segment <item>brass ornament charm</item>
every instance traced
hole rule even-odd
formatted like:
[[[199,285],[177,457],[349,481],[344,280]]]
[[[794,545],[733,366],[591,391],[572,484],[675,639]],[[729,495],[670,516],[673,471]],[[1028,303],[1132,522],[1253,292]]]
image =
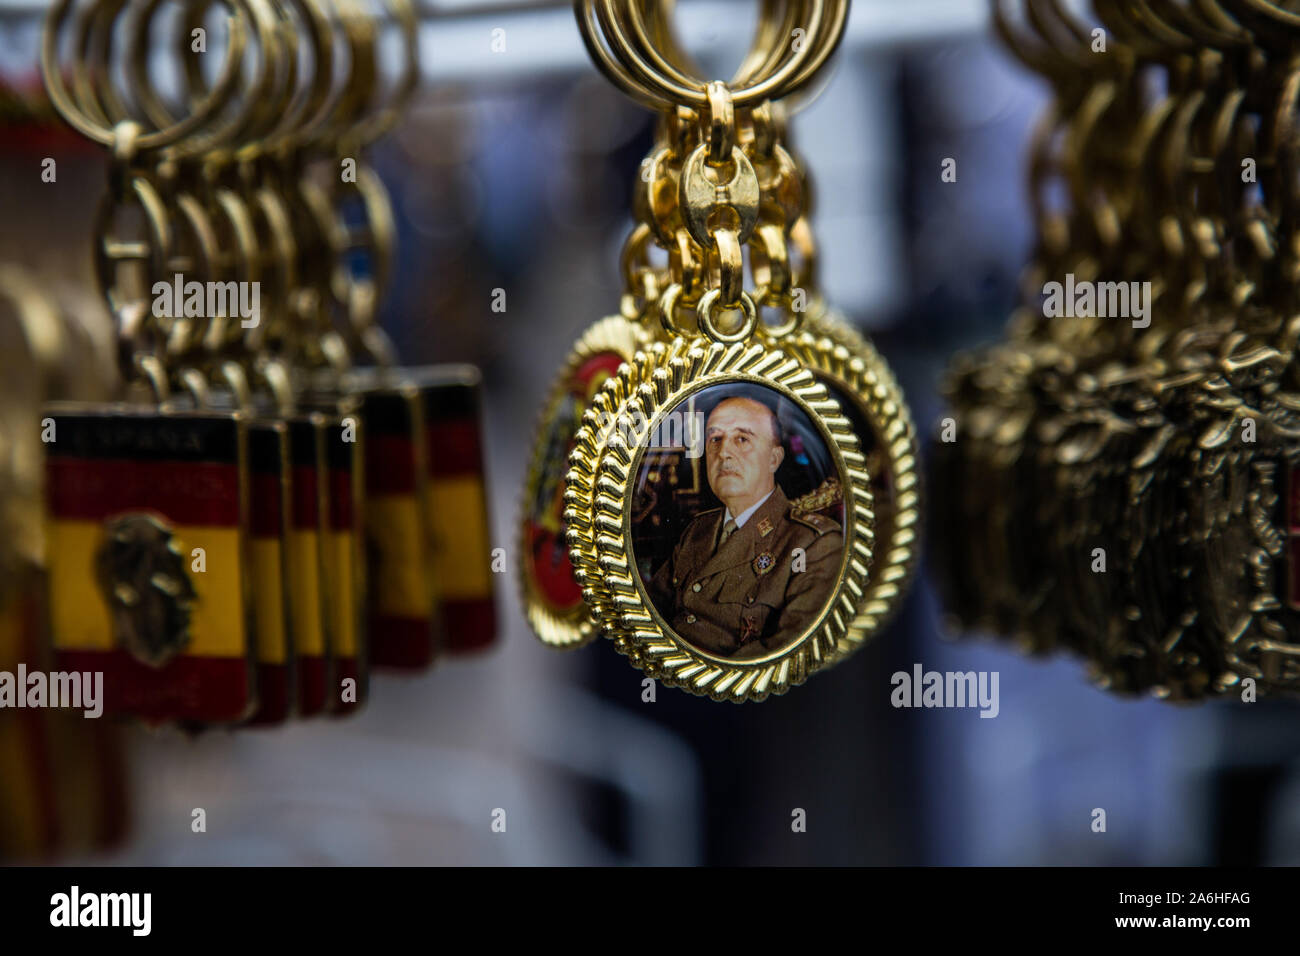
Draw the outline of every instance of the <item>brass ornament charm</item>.
[[[779,101],[809,82],[835,48],[848,8],[837,3],[811,21],[808,45],[776,46],[800,10],[759,32],[758,45],[731,84],[696,80],[679,60],[661,8],[609,7],[585,0],[576,8],[588,51],[615,86],[661,113],[655,141],[633,194],[636,224],[623,247],[621,317],[645,335],[615,374],[588,398],[564,476],[562,524],[583,612],[567,604],[562,621],[537,598],[537,565],[525,569],[525,610],[542,641],[557,646],[577,646],[602,632],[643,673],[698,695],[738,702],[780,694],[863,644],[895,609],[914,568],[917,507],[914,432],[895,382],[872,347],[827,316],[815,288],[816,249],[807,218],[810,196],[804,171],[783,144],[785,111]],[[524,509],[540,515],[555,493],[543,474],[558,445],[546,425],[530,466]],[[878,487],[890,506],[890,561],[885,579],[876,580],[873,491]],[[626,40],[630,32],[664,52],[651,64]],[[527,561],[534,561],[539,534],[524,520],[521,534]],[[867,450],[889,470],[883,481],[866,459]],[[559,417],[547,401],[544,423]],[[551,395],[574,392],[558,384]]]
[[[568,469],[565,478],[563,521],[573,574],[589,613],[594,633],[599,633],[602,621],[611,611],[612,598],[598,564],[574,559],[575,553],[594,554],[597,529],[593,509],[595,501],[597,474],[603,461],[605,446],[619,420],[619,413],[625,402],[642,382],[648,382],[654,370],[670,356],[681,350],[681,340],[670,343],[653,342],[627,362],[615,376],[606,381],[585,412],[567,461]],[[613,637],[617,648],[637,665],[641,659],[640,652],[615,635],[608,635]],[[589,436],[589,446],[583,450],[577,443],[584,434]]]
[[[519,519],[519,553],[523,555],[520,582],[521,598],[526,618],[541,641],[555,648],[577,648],[591,641],[598,633],[571,564],[565,532],[566,479],[569,457],[584,411],[605,383],[651,339],[645,326],[617,315],[604,318],[586,330],[571,351],[544,404],[524,486]]]
[[[811,371],[790,357],[759,345],[692,344],[678,339],[640,353],[603,392],[578,434],[568,478],[571,556],[582,580],[591,583],[592,613],[634,664],[669,685],[717,700],[760,700],[798,685],[836,656],[849,625],[857,616],[870,576],[874,539],[870,479],[852,427]],[[796,511],[776,472],[786,460],[785,444],[797,444],[811,462],[821,461],[846,490],[839,515]],[[704,417],[706,487],[690,488],[652,508],[638,508],[638,498],[691,472],[700,476],[700,461],[686,458],[690,449],[663,440],[681,417]],[[733,516],[731,506],[708,509],[708,492],[725,502],[757,503]],[[813,467],[800,477],[815,489],[829,477]],[[773,566],[760,575],[754,566],[763,551],[774,555]],[[769,419],[775,431],[790,431],[784,443],[762,433]],[[763,517],[776,526],[757,548]],[[739,526],[728,536],[720,533],[730,521]],[[700,504],[696,512],[681,504],[686,500]]]

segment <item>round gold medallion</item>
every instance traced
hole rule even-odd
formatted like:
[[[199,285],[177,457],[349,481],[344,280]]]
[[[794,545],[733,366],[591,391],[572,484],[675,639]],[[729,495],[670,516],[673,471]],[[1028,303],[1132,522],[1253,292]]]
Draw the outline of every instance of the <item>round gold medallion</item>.
[[[571,351],[544,404],[527,473],[519,520],[519,546],[522,557],[521,597],[527,619],[542,642],[560,648],[578,648],[593,639],[597,631],[584,600],[581,586],[575,579],[565,536],[565,475],[569,455],[584,412],[603,385],[649,340],[644,326],[616,315],[602,319],[587,329]]]
[[[745,701],[782,693],[836,658],[866,599],[874,544],[871,483],[853,426],[824,385],[798,359],[761,345],[704,343],[675,339],[642,350],[597,396],[578,433],[568,475],[568,535],[574,567],[595,618],[632,662],[664,683],[719,700]]]

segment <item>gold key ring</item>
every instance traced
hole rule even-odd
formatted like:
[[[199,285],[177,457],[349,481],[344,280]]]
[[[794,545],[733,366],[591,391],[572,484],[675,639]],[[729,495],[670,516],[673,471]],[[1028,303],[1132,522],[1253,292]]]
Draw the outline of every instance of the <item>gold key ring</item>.
[[[627,14],[624,26],[630,29],[629,38],[635,45],[637,53],[674,82],[687,86],[703,86],[696,77],[675,65],[674,59],[686,66],[686,62],[675,45],[664,42],[674,35],[668,22],[668,4],[641,0],[619,6]],[[761,5],[758,32],[751,49],[731,85],[738,86],[772,72],[783,58],[789,46],[777,40],[781,35],[775,18],[782,6],[787,7],[787,16],[798,15],[803,3],[786,4],[780,0],[765,0]],[[647,5],[654,21],[648,27],[645,16]]]
[[[609,52],[600,40],[601,27],[598,21],[595,6],[590,0],[574,0],[574,8],[582,40],[592,60],[611,83],[628,97],[651,110],[665,109],[664,101],[648,92],[635,80],[618,59]]]
[[[281,115],[286,106],[296,57],[296,37],[285,37],[279,27],[278,3],[274,6],[267,0],[239,0],[244,3],[257,42],[252,45],[255,67],[251,77],[239,74],[244,83],[239,97],[232,95],[217,120],[171,146],[171,155],[177,157],[209,154],[231,144],[245,142],[257,136],[267,124],[263,117]],[[148,75],[149,24],[165,0],[144,0],[141,14],[132,33],[127,62],[127,76],[135,96],[143,105],[155,124],[162,128],[174,122],[172,115],[154,89]],[[193,30],[197,28],[210,4],[188,6],[178,36],[183,54]],[[188,101],[194,103],[193,90],[201,87],[201,72],[196,58],[182,55],[182,74]],[[216,0],[225,6],[228,0]]]
[[[330,108],[329,97],[334,81],[333,32],[319,0],[284,0],[273,5],[275,16],[272,30],[277,38],[279,90],[270,96],[249,98],[262,102],[250,105],[248,122],[243,130],[232,130],[233,147],[241,161],[250,161],[263,154],[292,148],[311,134]],[[210,86],[193,61],[186,58],[182,75],[187,99],[195,103],[210,92]],[[132,73],[135,87],[143,91],[142,95],[158,100],[145,72]],[[226,0],[210,0],[187,10],[192,22],[199,22],[213,3]],[[298,50],[300,35],[305,37],[311,60],[303,65]],[[183,29],[177,38],[183,42],[189,31]]]
[[[329,105],[328,111],[303,145],[333,153],[343,149],[343,155],[356,155],[344,146],[353,132],[360,129],[377,84],[377,74],[374,24],[361,8],[359,0],[335,0],[336,15],[331,22],[340,43],[348,50],[347,71],[338,78],[338,94]]]
[[[112,44],[118,18],[126,8],[127,0],[101,0],[85,5],[78,11],[73,24],[73,60],[72,70],[73,92],[78,103],[92,115],[96,122],[109,126],[113,125],[112,116],[125,118],[130,114],[110,76],[112,56]]]
[[[771,99],[784,98],[804,87],[820,69],[839,41],[844,23],[831,22],[829,36],[836,38],[830,45],[811,50],[807,61],[791,73],[788,80],[781,79],[779,72],[788,56],[811,48],[808,36],[814,28],[802,26],[812,20],[813,12],[809,8],[810,0],[791,2],[765,0],[760,9],[759,26],[751,52],[729,84],[737,90],[756,83],[770,82],[784,87],[787,91],[765,97]],[[628,22],[637,51],[673,79],[687,86],[707,83],[674,67],[671,61],[661,55],[652,34],[647,31],[641,6],[628,5]],[[846,23],[848,6],[843,2],[843,18]],[[841,15],[832,11],[832,19]]]
[[[233,150],[245,155],[262,149],[261,140],[290,112],[298,75],[298,39],[286,8],[280,0],[253,0],[252,7],[256,15],[259,61],[259,70],[243,96],[245,106],[232,117],[224,130],[216,131],[186,151],[187,155],[203,155],[207,161],[224,161],[223,151]],[[183,51],[186,40],[200,25],[212,3],[188,5],[185,21],[177,36]],[[195,90],[205,88],[197,58],[182,56],[186,98],[193,102]],[[130,59],[133,70],[129,75],[137,91],[153,91],[145,68],[147,61],[143,53]],[[148,34],[136,34],[144,50]]]
[[[733,101],[738,108],[748,107],[767,99],[777,99],[795,92],[810,81],[838,45],[847,17],[847,4],[841,0],[810,0],[807,34],[803,43],[791,44],[792,51],[770,75],[753,77],[737,85],[733,91]],[[622,21],[622,14],[635,14],[624,0],[582,0],[586,4],[595,5],[596,19],[612,51],[648,94],[664,103],[680,103],[698,109],[705,109],[708,103],[707,84],[697,78],[688,83],[677,82],[646,61],[631,38]],[[590,18],[579,17],[584,30],[589,28]]]
[[[392,129],[409,103],[420,80],[418,50],[418,23],[412,0],[383,0],[382,6],[389,17],[398,27],[402,41],[402,54],[397,78],[386,101],[372,107],[369,116],[363,116],[349,133],[345,142],[352,149],[357,149],[375,140]],[[380,37],[376,32],[374,36],[375,55]]]
[[[292,148],[299,142],[311,136],[314,128],[329,109],[334,70],[334,35],[326,13],[323,0],[290,0],[290,7],[297,17],[311,53],[311,62],[308,68],[310,80],[303,85],[296,107],[292,105],[274,131],[268,136],[264,151],[271,152]]]
[[[610,15],[620,11],[611,4],[602,5],[596,0],[575,0],[575,14],[585,46],[597,66],[616,87],[640,104],[660,111],[680,103],[699,109],[707,105],[706,82],[692,77],[685,83],[668,81],[667,87],[657,81],[655,71],[629,47],[629,36]],[[783,68],[771,74],[785,58],[786,44],[777,44],[777,51],[757,45],[772,40],[796,18],[789,12],[783,27],[773,27],[777,5],[765,3],[755,46],[734,80],[741,107],[774,95],[780,97],[805,85],[825,61],[840,40],[848,5],[832,0],[839,8],[828,32],[809,30],[809,35]],[[629,29],[639,38],[644,38],[659,59],[658,48],[665,48],[677,63],[672,71],[685,78],[685,57],[674,54],[675,45],[660,43],[657,37],[673,35],[661,17],[660,4],[652,7],[652,27],[647,27],[638,9],[632,11],[638,27]],[[822,0],[809,0],[816,7],[814,19],[820,23]],[[608,50],[602,38],[610,41]]]
[[[604,38],[613,53],[641,86],[649,93],[660,98],[663,102],[686,105],[698,109],[706,109],[708,102],[705,84],[695,78],[684,78],[685,82],[677,80],[646,60],[629,34],[636,32],[624,23],[624,15],[630,12],[628,2],[617,3],[613,0],[583,0],[595,7],[596,18]],[[813,0],[810,33],[815,32],[820,25],[824,7],[823,0]],[[810,47],[804,47],[795,52],[795,58],[804,58],[810,53]],[[742,90],[736,89],[732,95],[739,95]]]
[[[126,7],[121,0],[111,0],[93,5],[78,16],[75,30],[77,58],[74,64],[75,102],[92,121],[106,129],[123,120],[137,121],[136,111],[130,110],[111,81],[112,47],[117,18]],[[157,131],[173,129],[177,122],[148,84],[140,79],[144,75],[149,32],[162,0],[152,0],[133,7],[124,67],[135,102]],[[174,154],[199,152],[238,132],[243,119],[238,115],[227,120],[226,129],[213,132],[203,127],[173,141],[157,142],[151,132],[142,135],[137,148],[142,151],[170,147]],[[261,62],[249,103],[258,103],[266,98],[263,88],[267,77],[266,62]],[[220,0],[230,11],[232,27],[244,17],[241,7],[227,0]],[[225,63],[237,67],[231,75],[237,80],[243,76],[239,68],[247,48],[241,42],[238,63],[228,56]],[[258,27],[259,46],[264,51],[268,39],[264,24],[255,18]],[[247,0],[249,9],[264,12],[266,0]],[[182,62],[187,68],[192,65],[192,58],[182,57]],[[204,102],[198,102],[195,111],[204,111]],[[229,104],[223,101],[214,117]],[[259,52],[261,61],[265,61],[266,52]],[[188,47],[189,35],[186,31],[185,43]]]
[[[239,13],[231,16],[226,57],[222,71],[210,94],[185,117],[169,127],[141,133],[136,142],[137,151],[148,151],[172,144],[202,129],[225,107],[241,77],[240,72],[244,51],[248,41],[247,24],[251,17],[247,12],[247,0],[228,0]],[[112,127],[98,122],[86,113],[70,93],[64,81],[58,59],[58,40],[73,6],[73,0],[56,0],[47,17],[42,39],[41,56],[42,78],[51,102],[65,121],[85,137],[105,147],[113,147],[116,137]]]

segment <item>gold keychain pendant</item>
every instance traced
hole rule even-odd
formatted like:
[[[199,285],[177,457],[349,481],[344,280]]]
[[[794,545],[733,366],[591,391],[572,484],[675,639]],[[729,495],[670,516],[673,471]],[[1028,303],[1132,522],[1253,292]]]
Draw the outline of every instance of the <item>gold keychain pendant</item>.
[[[542,643],[559,648],[577,648],[590,642],[598,632],[570,560],[565,517],[567,463],[585,412],[603,385],[650,340],[645,326],[617,315],[602,319],[587,329],[572,349],[543,406],[523,492],[518,533],[523,562],[520,580],[521,598],[527,620]]]
[[[592,415],[579,431],[567,480],[576,495],[569,511],[578,519],[584,506],[578,498],[589,488],[590,545],[581,530],[571,530],[574,565],[587,580],[599,579],[607,600],[593,602],[592,611],[632,662],[667,684],[718,700],[760,700],[796,685],[837,657],[850,625],[863,610],[874,544],[871,486],[858,440],[839,404],[801,361],[761,345],[697,343],[676,339],[637,356],[647,368],[626,367],[605,390],[628,395],[611,416]]]
[[[915,497],[914,438],[877,355],[822,335],[800,340],[808,357],[784,349],[798,337],[812,281],[814,244],[805,219],[809,199],[801,169],[782,145],[783,113],[775,104],[804,86],[826,62],[843,30],[847,7],[809,22],[809,42],[787,50],[772,46],[782,29],[770,21],[740,73],[729,83],[698,79],[670,41],[666,21],[640,22],[640,8],[598,11],[587,1],[575,7],[588,51],[615,86],[662,114],[660,128],[633,203],[637,224],[623,250],[624,317],[653,316],[662,329],[594,395],[574,442],[563,492],[565,530],[574,575],[591,619],[575,643],[602,629],[634,666],[669,685],[717,700],[760,700],[801,683],[874,633],[894,607],[911,570]],[[874,537],[873,488],[862,442],[895,465],[883,485],[890,507],[890,574],[871,590]],[[650,64],[629,34],[661,48]],[[857,385],[877,387],[876,402],[852,397]],[[760,316],[761,309],[779,309],[785,320],[774,326]],[[843,392],[852,418],[831,390]]]
[[[564,511],[565,534],[574,577],[591,617],[594,634],[601,631],[601,621],[611,615],[613,600],[599,567],[575,558],[575,553],[594,554],[597,531],[593,510],[597,474],[600,470],[608,440],[624,404],[642,382],[649,382],[654,370],[664,362],[669,349],[680,349],[682,340],[653,342],[637,353],[600,389],[583,415],[581,428],[591,431],[591,446],[581,450],[577,445],[578,434],[568,458],[569,468],[565,478]],[[631,662],[653,676],[658,676],[654,663],[643,661],[640,649],[618,634],[607,634],[620,652],[628,656]]]

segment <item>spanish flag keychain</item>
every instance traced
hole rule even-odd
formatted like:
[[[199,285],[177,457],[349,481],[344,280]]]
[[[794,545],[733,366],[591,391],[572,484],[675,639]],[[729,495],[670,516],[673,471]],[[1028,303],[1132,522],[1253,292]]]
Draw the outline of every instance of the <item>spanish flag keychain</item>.
[[[368,627],[371,638],[371,662],[375,667],[402,670],[423,670],[432,664],[438,651],[435,628],[436,606],[428,516],[428,472],[424,434],[424,411],[420,387],[401,370],[367,369],[352,373],[352,387],[360,395],[366,434],[364,479],[365,499],[365,555],[368,581],[367,600]]]
[[[161,394],[158,404],[50,405],[45,414],[47,469],[46,495],[51,639],[59,669],[104,672],[105,712],[148,720],[232,724],[251,716],[255,702],[249,518],[249,462],[247,425],[242,412],[178,407]]]
[[[257,710],[250,721],[253,726],[280,725],[292,715],[296,683],[296,671],[292,640],[288,555],[291,466],[286,422],[259,418],[252,422],[249,429],[251,562],[253,578],[257,655],[256,667],[259,698]]]
[[[335,684],[330,700],[330,712],[336,714],[352,713],[364,703],[368,694],[367,635],[364,617],[365,597],[365,573],[363,547],[362,449],[359,413],[351,411],[326,426],[326,465],[328,477],[325,539],[327,604],[334,629],[334,647]]]
[[[398,366],[386,362],[350,371],[343,378],[344,388],[360,397],[366,440],[365,486],[369,616],[374,665],[388,669],[408,671],[427,668],[440,652],[456,653],[490,646],[496,634],[481,432],[480,387],[477,369],[466,365]]]
[[[329,347],[345,363],[355,356],[368,364],[338,373],[333,367],[316,373],[315,390],[357,400],[368,447],[361,482],[366,503],[364,560],[368,585],[366,613],[372,664],[396,671],[423,671],[442,651],[455,652],[487,646],[496,634],[482,455],[478,372],[470,366],[402,366],[390,340],[376,323],[376,309],[389,273],[393,236],[391,201],[374,171],[360,164],[355,184],[335,184],[327,191],[303,183],[303,191],[328,227],[334,268],[329,290],[337,310],[346,317],[346,335],[331,333]]]
[[[334,678],[331,650],[332,638],[325,585],[327,514],[325,491],[328,475],[325,460],[325,416],[319,413],[297,412],[287,419],[291,468],[286,549],[288,554],[288,595],[293,651],[297,666],[296,712],[305,718],[324,713]]]
[[[318,494],[320,542],[323,559],[321,580],[331,679],[325,701],[326,712],[347,715],[365,703],[368,692],[368,657],[365,609],[366,570],[365,565],[363,461],[364,457],[362,403],[357,397],[340,390],[305,395],[300,406],[312,412],[323,470],[318,473]]]

